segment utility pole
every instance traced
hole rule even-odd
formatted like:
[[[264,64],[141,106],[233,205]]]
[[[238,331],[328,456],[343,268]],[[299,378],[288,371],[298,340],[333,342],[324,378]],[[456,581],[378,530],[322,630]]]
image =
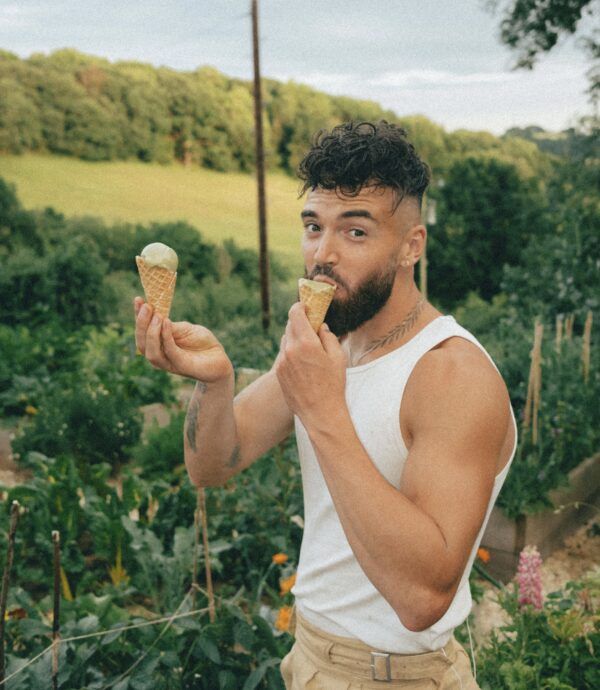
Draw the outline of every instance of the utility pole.
[[[254,103],[256,163],[258,191],[259,239],[259,268],[261,288],[262,322],[263,330],[268,331],[270,324],[269,283],[269,264],[268,257],[266,211],[265,191],[264,153],[262,114],[262,102],[259,53],[258,11],[257,0],[251,0],[254,68]]]

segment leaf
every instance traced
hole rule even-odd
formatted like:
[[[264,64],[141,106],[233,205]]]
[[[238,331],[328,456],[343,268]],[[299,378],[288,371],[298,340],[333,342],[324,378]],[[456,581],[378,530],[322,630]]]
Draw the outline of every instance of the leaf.
[[[107,645],[113,642],[120,637],[123,631],[124,625],[121,625],[117,628],[116,628],[107,634],[102,638],[101,645]]]
[[[250,650],[255,641],[255,637],[254,633],[252,629],[248,624],[244,622],[240,622],[234,629],[234,640],[247,650]]]
[[[38,620],[25,618],[20,620],[18,624],[19,630],[25,639],[38,635],[46,635],[50,632],[51,628],[43,622]]]
[[[77,634],[85,634],[89,633],[94,632],[99,629],[99,618],[95,615],[88,615],[78,621],[76,626]]]
[[[281,661],[279,658],[271,658],[259,665],[248,677],[242,689],[243,690],[254,690],[263,678],[269,668],[279,665]]]
[[[219,690],[236,690],[237,687],[235,674],[228,670],[220,671],[218,676],[219,682]]]
[[[204,636],[200,636],[197,640],[198,645],[207,658],[217,664],[221,664],[221,659],[219,651],[216,645],[211,640]]]

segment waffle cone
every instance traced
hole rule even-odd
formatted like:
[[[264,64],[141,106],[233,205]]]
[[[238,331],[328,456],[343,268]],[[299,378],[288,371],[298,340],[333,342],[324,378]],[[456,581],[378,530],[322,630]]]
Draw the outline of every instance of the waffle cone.
[[[168,317],[171,305],[173,299],[177,273],[159,266],[149,266],[142,257],[136,255],[136,262],[141,280],[144,290],[147,302],[154,308],[155,312],[164,317]]]
[[[326,313],[331,303],[336,287],[327,283],[309,280],[303,278],[299,280],[299,291],[300,301],[306,305],[307,317],[314,331],[317,333],[324,320]]]

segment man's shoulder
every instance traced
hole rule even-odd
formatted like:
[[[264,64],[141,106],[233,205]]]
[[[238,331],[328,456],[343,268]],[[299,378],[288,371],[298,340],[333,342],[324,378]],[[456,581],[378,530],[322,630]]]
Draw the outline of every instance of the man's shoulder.
[[[406,420],[409,427],[414,428],[416,420],[440,413],[459,415],[466,412],[486,408],[489,415],[498,415],[498,421],[506,415],[509,408],[510,400],[505,382],[483,350],[476,344],[462,337],[451,337],[423,355],[415,366],[407,384],[406,393]]]

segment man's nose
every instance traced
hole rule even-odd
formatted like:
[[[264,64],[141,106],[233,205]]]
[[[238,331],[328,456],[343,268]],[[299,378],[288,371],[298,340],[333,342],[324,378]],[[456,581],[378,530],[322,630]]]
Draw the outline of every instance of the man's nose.
[[[335,236],[331,233],[324,231],[319,237],[316,250],[313,258],[316,264],[337,264],[339,259],[337,243]]]

